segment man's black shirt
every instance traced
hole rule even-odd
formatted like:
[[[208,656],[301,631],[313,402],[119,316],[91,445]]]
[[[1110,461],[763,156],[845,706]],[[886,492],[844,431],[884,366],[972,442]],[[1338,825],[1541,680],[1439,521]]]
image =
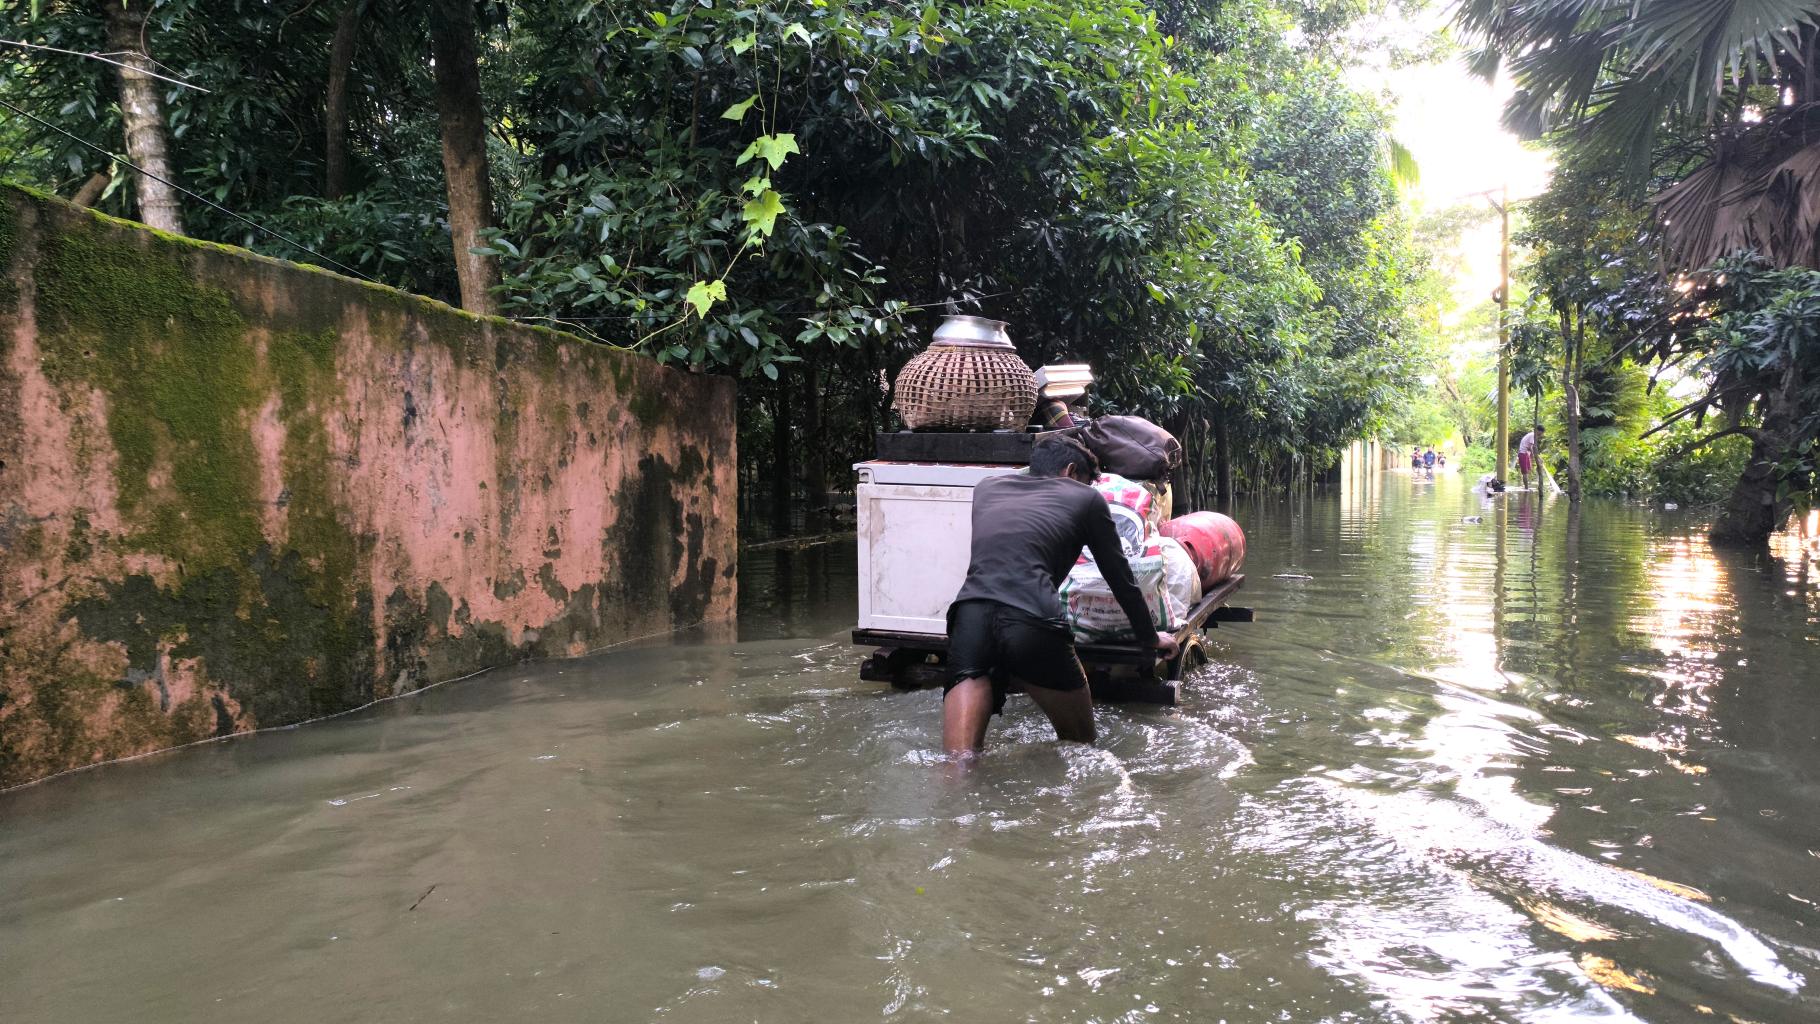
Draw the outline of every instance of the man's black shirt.
[[[1133,577],[1104,496],[1089,485],[1064,477],[1039,477],[1019,474],[987,478],[974,488],[971,513],[972,531],[971,558],[967,577],[955,600],[992,599],[1065,628],[1065,616],[1057,590],[1085,546],[1089,549],[1116,599],[1131,621],[1137,642],[1149,644],[1157,641],[1151,613]]]

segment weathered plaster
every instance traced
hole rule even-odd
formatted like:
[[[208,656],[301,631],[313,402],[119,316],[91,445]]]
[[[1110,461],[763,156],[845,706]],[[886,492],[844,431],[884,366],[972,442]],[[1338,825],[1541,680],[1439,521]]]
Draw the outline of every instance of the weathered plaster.
[[[202,738],[316,718],[514,659],[571,655],[621,640],[734,614],[734,405],[730,381],[665,369],[640,356],[216,245],[193,243],[0,185],[0,786]]]

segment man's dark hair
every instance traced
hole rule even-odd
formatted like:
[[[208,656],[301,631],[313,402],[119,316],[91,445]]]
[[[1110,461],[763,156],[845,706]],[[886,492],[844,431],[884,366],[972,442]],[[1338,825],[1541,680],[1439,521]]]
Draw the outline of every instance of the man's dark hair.
[[[1036,477],[1055,477],[1063,475],[1065,469],[1071,465],[1075,468],[1075,478],[1089,483],[1099,476],[1099,461],[1092,451],[1078,439],[1068,436],[1046,436],[1039,438],[1033,445],[1029,464],[1030,474]]]

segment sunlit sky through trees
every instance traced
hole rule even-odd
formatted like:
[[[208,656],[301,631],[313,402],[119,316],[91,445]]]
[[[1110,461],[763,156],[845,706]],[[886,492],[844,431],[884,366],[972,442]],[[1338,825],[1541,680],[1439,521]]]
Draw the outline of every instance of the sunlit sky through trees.
[[[1501,126],[1500,115],[1511,86],[1505,78],[1490,84],[1468,72],[1457,52],[1394,68],[1383,61],[1367,61],[1354,69],[1353,78],[1366,91],[1387,93],[1394,105],[1396,136],[1412,153],[1422,173],[1409,198],[1419,211],[1437,211],[1473,199],[1474,194],[1508,185],[1513,199],[1540,193],[1548,181],[1550,157],[1538,147],[1525,145]],[[1461,311],[1490,296],[1498,281],[1498,224],[1490,218],[1461,236],[1462,266],[1453,286]],[[1388,35],[1414,37],[1444,27],[1450,11],[1432,7],[1398,26],[1385,26]]]

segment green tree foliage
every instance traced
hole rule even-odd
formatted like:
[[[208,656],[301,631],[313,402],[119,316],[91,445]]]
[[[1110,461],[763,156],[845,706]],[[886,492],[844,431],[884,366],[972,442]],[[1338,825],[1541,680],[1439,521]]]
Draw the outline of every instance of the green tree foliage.
[[[1559,437],[1566,457],[1566,493],[1577,502],[1584,492],[1582,430],[1617,425],[1622,411],[1636,412],[1640,405],[1636,392],[1626,386],[1637,374],[1624,360],[1625,344],[1657,310],[1649,299],[1657,295],[1656,274],[1639,271],[1648,266],[1647,219],[1620,174],[1584,158],[1559,167],[1548,191],[1529,204],[1515,242],[1529,249],[1524,273],[1534,299],[1512,336],[1517,348],[1512,366],[1530,394],[1540,397],[1544,384],[1530,368],[1539,361],[1553,363],[1563,404]]]
[[[1421,341],[1415,315],[1428,265],[1397,205],[1387,158],[1383,113],[1341,83],[1332,67],[1306,67],[1268,101],[1265,127],[1251,157],[1261,206],[1280,234],[1296,243],[1302,267],[1320,300],[1292,320],[1296,333],[1288,365],[1261,381],[1280,419],[1297,425],[1288,445],[1317,468],[1330,462],[1338,447],[1379,427],[1402,395],[1416,385]],[[1255,424],[1241,444],[1269,443]]]
[[[351,163],[348,196],[324,200],[328,58],[339,4],[286,0],[160,0],[148,20],[149,49],[167,72],[206,91],[171,85],[164,94],[179,184],[363,273],[413,291],[453,300],[455,292],[426,27],[418,6],[363,2],[347,105]],[[110,65],[63,54],[6,49],[0,63],[0,96],[108,151],[123,153],[117,89]],[[0,174],[69,196],[94,173],[110,180],[99,208],[133,218],[128,172],[69,137],[9,116],[0,143]],[[103,0],[45,0],[35,18],[29,4],[0,4],[0,37],[88,53],[106,52]],[[186,229],[195,235],[314,263],[306,253],[197,203],[185,208]]]
[[[1467,0],[1458,13],[1461,27],[1483,47],[1477,63],[1487,71],[1506,61],[1519,89],[1506,115],[1513,127],[1548,137],[1562,158],[1555,182],[1532,212],[1530,279],[1556,316],[1568,449],[1577,479],[1580,429],[1618,431],[1598,438],[1598,455],[1621,467],[1643,450],[1664,464],[1689,459],[1716,466],[1739,464],[1734,489],[1713,529],[1714,540],[1759,543],[1784,521],[1792,498],[1812,493],[1811,438],[1804,425],[1820,415],[1820,398],[1799,370],[1810,284],[1797,270],[1778,277],[1764,267],[1820,267],[1820,223],[1811,215],[1820,192],[1820,146],[1813,130],[1820,120],[1820,3],[1774,0],[1727,3],[1596,4]],[[1626,430],[1625,409],[1637,407],[1633,358],[1654,360],[1665,377],[1706,386],[1705,395],[1646,430]],[[1740,463],[1737,443],[1712,448],[1713,437],[1695,436],[1669,449],[1659,438],[1722,406],[1727,418],[1723,437],[1750,436],[1752,453]],[[1605,479],[1635,481],[1639,473],[1613,472]]]
[[[1755,542],[1781,526],[1793,508],[1813,505],[1820,443],[1820,272],[1801,268],[1770,268],[1752,255],[1719,263],[1713,274],[1683,297],[1674,320],[1691,328],[1673,331],[1656,340],[1658,359],[1696,359],[1695,372],[1708,389],[1663,420],[1670,425],[1690,418],[1700,427],[1709,415],[1719,418],[1719,427],[1687,445],[1695,449],[1723,437],[1742,436],[1751,440],[1751,451],[1717,528],[1716,541]]]
[[[613,0],[513,0],[480,4],[481,72],[500,227],[486,245],[500,260],[505,314],[565,327],[690,369],[741,375],[741,457],[749,478],[824,491],[891,421],[889,382],[944,312],[977,312],[1005,319],[1028,362],[1089,361],[1099,374],[1101,407],[1146,413],[1173,426],[1211,471],[1186,481],[1188,494],[1209,501],[1223,482],[1256,487],[1320,472],[1346,443],[1378,427],[1415,377],[1427,263],[1396,201],[1385,112],[1344,83],[1345,28],[1378,5],[1355,3],[996,0],[909,5],[883,0],[674,0],[653,6]],[[378,279],[450,299],[455,291],[426,27],[420,7],[355,0],[158,0],[149,48],[167,70],[210,91],[172,87],[165,97],[182,184]],[[72,133],[118,151],[119,121],[105,64],[34,52],[0,68],[5,95]],[[57,134],[8,120],[0,141],[4,173],[71,194],[98,172],[110,176],[103,208],[131,215],[123,170]],[[89,53],[103,49],[98,3],[49,0],[0,8],[5,36]],[[185,211],[188,230],[296,259],[306,254],[202,208]],[[337,26],[359,25],[346,67],[333,67]],[[345,149],[342,189],[329,189],[330,163]],[[334,142],[331,110],[345,110],[345,143]]]

